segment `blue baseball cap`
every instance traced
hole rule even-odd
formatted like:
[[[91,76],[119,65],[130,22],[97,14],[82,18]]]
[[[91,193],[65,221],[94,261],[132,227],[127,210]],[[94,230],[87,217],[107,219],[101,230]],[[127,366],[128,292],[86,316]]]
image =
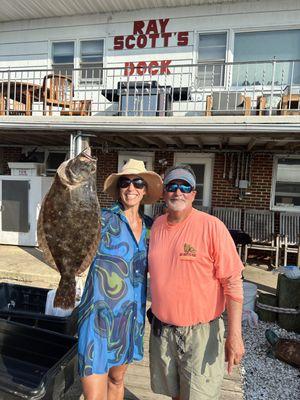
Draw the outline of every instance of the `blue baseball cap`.
[[[163,182],[165,186],[172,181],[177,180],[182,180],[188,183],[192,186],[194,190],[196,186],[196,178],[194,172],[190,166],[175,166],[177,167],[173,167],[168,171],[167,171]]]

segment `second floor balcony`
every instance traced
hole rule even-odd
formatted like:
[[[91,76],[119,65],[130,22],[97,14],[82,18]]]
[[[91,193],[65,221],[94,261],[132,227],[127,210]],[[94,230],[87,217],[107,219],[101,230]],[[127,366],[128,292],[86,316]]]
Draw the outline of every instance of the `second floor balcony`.
[[[300,115],[300,60],[279,61],[273,60],[261,62],[217,63],[206,63],[171,65],[158,61],[134,63],[129,62],[126,67],[75,69],[67,69],[57,65],[55,70],[25,68],[0,70],[0,116],[20,115],[27,116],[109,116],[114,117],[123,116],[170,117],[197,116],[201,117],[216,116],[253,116]]]

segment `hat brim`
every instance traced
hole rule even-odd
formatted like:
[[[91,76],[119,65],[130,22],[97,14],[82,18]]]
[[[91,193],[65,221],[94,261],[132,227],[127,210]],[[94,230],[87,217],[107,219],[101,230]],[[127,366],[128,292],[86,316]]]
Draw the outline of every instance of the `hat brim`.
[[[135,175],[140,177],[146,182],[147,186],[147,192],[144,196],[141,202],[143,204],[153,204],[161,198],[163,190],[163,183],[161,177],[156,173],[152,171],[138,172],[133,170],[131,171],[127,169],[126,172],[114,173],[109,176],[104,183],[104,191],[108,194],[115,200],[119,200],[119,194],[118,181],[120,176],[124,175],[128,176],[129,175]]]

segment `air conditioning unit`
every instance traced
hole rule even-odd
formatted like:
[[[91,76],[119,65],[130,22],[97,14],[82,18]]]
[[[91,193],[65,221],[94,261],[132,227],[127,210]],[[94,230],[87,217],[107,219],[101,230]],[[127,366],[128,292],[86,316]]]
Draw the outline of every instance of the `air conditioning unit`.
[[[286,95],[296,94],[300,94],[300,85],[296,85],[290,86],[292,85],[287,85],[283,90],[283,94]]]
[[[40,176],[45,174],[45,165],[44,163],[24,162],[8,162],[8,165],[11,171],[11,175],[14,176]]]

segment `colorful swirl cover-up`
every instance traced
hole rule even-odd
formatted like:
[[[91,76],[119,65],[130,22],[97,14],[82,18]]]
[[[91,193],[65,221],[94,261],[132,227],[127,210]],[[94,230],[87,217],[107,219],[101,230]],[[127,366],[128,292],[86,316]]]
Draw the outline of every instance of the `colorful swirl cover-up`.
[[[104,209],[102,213],[102,225],[101,240],[97,253],[89,271],[79,310],[78,341],[79,365],[79,375],[83,377],[93,374],[105,374],[111,367],[129,363],[135,360],[141,360],[143,356],[143,336],[144,332],[147,282],[147,258],[149,231],[152,221],[149,217],[143,215],[143,225],[142,234],[138,244],[122,210],[121,205],[117,203],[110,209]]]

